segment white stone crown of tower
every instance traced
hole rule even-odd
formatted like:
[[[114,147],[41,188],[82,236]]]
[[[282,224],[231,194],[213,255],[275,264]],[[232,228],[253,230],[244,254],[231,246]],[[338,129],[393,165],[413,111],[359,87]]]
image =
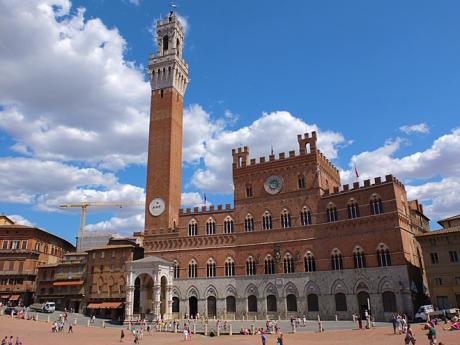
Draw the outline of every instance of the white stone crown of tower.
[[[161,19],[157,21],[156,25],[157,55],[151,54],[149,58],[149,62],[148,69],[152,90],[158,90],[174,87],[183,97],[188,83],[188,66],[182,57],[183,44],[184,40],[184,30],[183,26],[175,13],[171,12],[166,19]]]

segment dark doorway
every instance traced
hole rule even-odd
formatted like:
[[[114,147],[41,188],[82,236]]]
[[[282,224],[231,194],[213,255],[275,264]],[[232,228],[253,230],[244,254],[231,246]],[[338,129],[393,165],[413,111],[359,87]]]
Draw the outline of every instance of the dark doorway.
[[[140,312],[140,279],[138,276],[135,280],[134,298],[133,305],[133,312],[137,314],[138,313]]]
[[[295,295],[291,294],[290,294],[286,296],[287,311],[290,312],[297,312],[297,299]]]
[[[256,296],[252,295],[250,295],[247,300],[248,302],[248,312],[257,312],[257,300]]]
[[[228,296],[226,299],[226,309],[227,313],[235,313],[236,311],[236,301],[234,296]]]
[[[357,298],[358,298],[359,312],[362,318],[366,317],[365,316],[365,311],[367,310],[370,315],[370,300],[368,292],[362,291],[358,293]]]
[[[172,300],[172,312],[175,313],[179,313],[180,309],[179,304],[180,302],[178,297],[173,297]]]
[[[267,312],[277,312],[277,303],[276,296],[272,295],[268,295],[267,298]]]
[[[213,296],[209,296],[207,299],[207,313],[209,318],[212,318],[216,316],[216,298]]]
[[[189,298],[189,310],[190,316],[191,318],[195,318],[198,311],[198,302],[196,297],[194,296],[193,296]]]

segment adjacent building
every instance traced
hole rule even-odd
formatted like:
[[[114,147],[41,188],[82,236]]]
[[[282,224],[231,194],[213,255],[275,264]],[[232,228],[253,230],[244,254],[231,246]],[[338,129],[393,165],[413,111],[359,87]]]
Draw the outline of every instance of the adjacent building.
[[[116,320],[120,320],[124,319],[124,313],[126,294],[126,286],[127,264],[132,261],[143,258],[143,249],[135,239],[114,239],[104,246],[88,250],[87,263],[87,278],[85,284],[86,295],[84,301],[84,310],[87,314],[105,317],[109,317]]]
[[[13,220],[5,216],[0,216],[0,294],[1,302],[5,304],[18,305],[27,305],[33,302],[36,289],[35,283],[37,274],[37,270],[40,265],[54,264],[64,257],[64,254],[76,250],[72,244],[61,238],[36,227],[16,224]]]
[[[448,218],[437,221],[442,227],[442,229],[416,235],[422,249],[424,264],[430,293],[433,306],[438,309],[444,309],[456,307],[460,309],[460,262],[459,258],[460,254],[460,215]]]
[[[380,320],[389,319],[394,312],[404,312],[410,315],[424,300],[420,250],[415,235],[428,231],[428,219],[417,201],[408,200],[404,185],[393,175],[342,185],[338,168],[319,151],[317,132],[297,135],[298,148],[286,153],[257,158],[251,157],[249,147],[236,148],[231,152],[234,194],[234,205],[181,209],[182,145],[182,127],[183,99],[188,82],[188,66],[183,58],[184,34],[183,27],[173,11],[169,16],[156,22],[157,53],[149,58],[149,73],[151,85],[151,104],[148,155],[144,238],[145,259],[129,266],[126,314],[129,319],[136,314],[155,318],[197,314],[221,317],[277,318],[304,314],[311,318],[321,317],[330,319],[336,316],[350,318],[352,314],[369,310]]]
[[[87,258],[87,253],[74,253],[66,253],[63,258],[58,264],[46,265],[40,266],[38,269],[36,285],[36,301],[42,303],[49,301],[55,301],[57,310],[73,310],[77,312],[83,312],[83,306],[82,302],[85,297],[85,289]]]

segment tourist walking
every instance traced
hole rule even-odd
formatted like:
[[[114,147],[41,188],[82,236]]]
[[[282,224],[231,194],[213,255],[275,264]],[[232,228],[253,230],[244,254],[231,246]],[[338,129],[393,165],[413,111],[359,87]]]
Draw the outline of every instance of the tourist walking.
[[[123,329],[121,329],[120,338],[120,342],[123,342],[125,335]]]
[[[414,345],[416,341],[414,337],[414,335],[410,325],[409,323],[407,326],[405,338],[405,345],[413,344]]]
[[[427,335],[429,342],[430,345],[435,345],[437,342],[437,336],[435,327],[433,323],[430,323],[430,327],[429,327]]]
[[[261,339],[262,345],[266,345],[266,337],[265,332],[262,331],[261,335]]]
[[[395,336],[396,334],[397,324],[396,317],[393,313],[392,318],[392,324],[394,332]]]

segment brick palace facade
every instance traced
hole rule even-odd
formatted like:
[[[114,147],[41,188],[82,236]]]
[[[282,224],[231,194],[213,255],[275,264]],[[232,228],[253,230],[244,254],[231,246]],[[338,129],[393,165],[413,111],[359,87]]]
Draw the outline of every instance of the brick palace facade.
[[[146,295],[145,278],[131,271],[133,281],[128,286],[127,316],[131,317],[133,313],[159,315],[160,304],[168,304],[160,313],[164,316],[202,315],[232,318],[282,318],[304,314],[311,318],[351,318],[351,314],[369,309],[378,320],[388,319],[394,312],[404,312],[412,316],[415,307],[424,302],[420,249],[414,236],[428,231],[428,220],[423,214],[423,207],[415,201],[409,201],[403,184],[391,175],[348,185],[341,185],[339,170],[318,150],[316,132],[297,135],[298,147],[288,152],[255,159],[250,156],[250,147],[233,149],[233,166],[234,205],[181,209],[182,143],[182,114],[183,98],[188,82],[188,67],[182,56],[183,29],[175,14],[171,13],[168,17],[157,22],[157,54],[150,57],[149,70],[152,89],[144,241],[145,256],[158,257],[171,263],[172,281],[157,291],[151,285],[157,284],[157,278],[149,279],[149,298],[139,301],[140,296]],[[133,310],[132,305],[142,306]]]

